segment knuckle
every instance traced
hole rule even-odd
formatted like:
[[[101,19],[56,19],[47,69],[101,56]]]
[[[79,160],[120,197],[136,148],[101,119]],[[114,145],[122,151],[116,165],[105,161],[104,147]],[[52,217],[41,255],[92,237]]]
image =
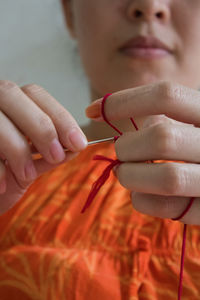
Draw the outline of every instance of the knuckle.
[[[0,80],[0,91],[5,91],[6,89],[6,91],[14,88],[18,88],[17,84],[11,81],[7,80]]]
[[[152,132],[153,140],[153,145],[156,156],[157,154],[160,158],[164,158],[174,152],[175,148],[176,150],[177,140],[176,131],[173,126],[168,125],[170,124],[158,123],[160,124],[157,124],[151,128]]]
[[[162,184],[161,189],[164,194],[164,195],[171,196],[177,196],[182,194],[184,189],[185,183],[185,179],[183,173],[179,170],[175,164],[171,163],[166,163],[163,165],[163,169]]]
[[[75,127],[76,123],[72,116],[69,113],[69,112],[64,109],[65,108],[59,107],[56,112],[54,119],[57,122],[65,123],[65,125],[67,121],[67,126],[70,127]]]
[[[38,117],[37,122],[40,132],[40,133],[45,141],[53,138],[54,136],[55,138],[56,132],[53,123],[50,117],[44,114],[43,114]]]
[[[29,148],[28,144],[26,144],[26,141],[22,141],[24,140],[20,141],[12,141],[12,142],[9,146],[9,151],[7,151],[7,159],[6,159],[9,163],[12,171],[16,178],[18,182],[22,182],[22,186],[24,181],[25,184],[24,171],[23,173],[24,166],[24,162],[30,151]],[[1,176],[1,165],[0,167],[0,178]]]
[[[175,102],[180,99],[182,94],[182,90],[181,86],[170,81],[164,81],[159,84],[159,95],[161,100],[165,102],[163,103],[169,104],[169,102]]]
[[[33,93],[37,93],[43,91],[45,91],[43,90],[45,89],[40,86],[36,84],[26,84],[28,85],[23,85],[25,86],[21,87],[22,90]]]
[[[159,86],[159,91],[162,95],[163,97],[164,95],[166,99],[171,99],[174,91],[174,88],[175,84],[169,81],[164,81],[160,83]]]
[[[26,143],[21,142],[19,143],[13,143],[11,147],[10,146],[10,151],[8,154],[8,160],[14,173],[16,173],[16,177],[20,179],[20,180],[24,180],[24,175],[22,169],[23,171],[25,161],[26,159],[29,155],[30,150],[28,145],[26,145]]]

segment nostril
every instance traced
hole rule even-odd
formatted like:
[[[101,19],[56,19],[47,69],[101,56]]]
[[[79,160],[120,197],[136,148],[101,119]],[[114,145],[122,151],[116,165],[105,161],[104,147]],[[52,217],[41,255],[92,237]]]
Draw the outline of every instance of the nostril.
[[[158,12],[157,14],[156,12],[156,17],[160,19],[163,18],[163,13],[162,12]]]
[[[142,16],[142,12],[138,10],[136,10],[134,14],[136,18],[141,17]]]

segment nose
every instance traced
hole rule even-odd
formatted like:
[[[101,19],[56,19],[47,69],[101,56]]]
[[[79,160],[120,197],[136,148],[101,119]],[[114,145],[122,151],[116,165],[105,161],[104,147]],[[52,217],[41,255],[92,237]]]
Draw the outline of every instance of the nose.
[[[127,9],[127,14],[130,20],[142,20],[148,22],[156,21],[165,22],[169,20],[170,16],[170,12],[169,1],[163,0],[130,0]]]

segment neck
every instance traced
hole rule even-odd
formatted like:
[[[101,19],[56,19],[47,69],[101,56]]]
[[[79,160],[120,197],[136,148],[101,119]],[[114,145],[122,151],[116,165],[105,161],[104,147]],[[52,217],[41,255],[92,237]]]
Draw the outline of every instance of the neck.
[[[113,130],[109,125],[104,122],[100,122],[90,121],[88,125],[83,126],[82,129],[86,135],[88,139],[88,140],[92,140],[101,139],[117,135],[116,131]],[[127,120],[123,120],[112,122],[115,126],[121,130],[122,132],[135,131],[135,129],[132,124],[130,120],[129,119]],[[91,90],[91,102],[102,97],[104,97],[92,89]],[[140,118],[134,118],[134,116],[133,115],[134,120],[139,128],[141,128],[144,120]]]

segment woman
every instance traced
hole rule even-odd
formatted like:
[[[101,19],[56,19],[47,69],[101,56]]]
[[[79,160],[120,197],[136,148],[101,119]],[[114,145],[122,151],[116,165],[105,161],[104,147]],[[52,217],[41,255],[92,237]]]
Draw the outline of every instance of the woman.
[[[183,293],[185,299],[198,299],[200,290],[199,277],[200,258],[199,243],[199,177],[200,95],[198,91],[200,76],[200,2],[196,0],[100,0],[62,0],[67,25],[72,37],[77,40],[79,52],[87,75],[90,81],[91,100],[99,99],[86,110],[87,116],[93,120],[88,127],[81,130],[71,115],[43,88],[33,84],[20,87],[9,81],[0,81],[0,122],[1,152],[0,175],[1,181],[0,210],[2,214],[0,221],[1,244],[0,267],[0,299],[111,299],[175,299],[177,294],[183,223],[192,224],[188,229],[184,272]],[[106,166],[105,162],[93,162],[92,157],[97,153],[115,159],[115,149],[117,158],[123,163],[114,170],[115,175],[106,182],[88,211],[83,214],[80,213],[94,182]],[[114,144],[109,144],[87,147],[87,140],[83,133],[91,140],[116,135],[115,131],[103,122],[101,111],[102,97],[109,92],[114,93],[107,100],[105,107],[106,117],[123,131],[123,135]],[[179,216],[188,204],[191,197],[196,197],[191,209],[178,223],[170,220]],[[44,158],[33,162],[31,154],[36,149]],[[131,116],[140,129],[136,132],[130,121]],[[172,161],[160,163],[145,163],[153,160]],[[68,147],[72,151],[64,154],[63,147]]]

